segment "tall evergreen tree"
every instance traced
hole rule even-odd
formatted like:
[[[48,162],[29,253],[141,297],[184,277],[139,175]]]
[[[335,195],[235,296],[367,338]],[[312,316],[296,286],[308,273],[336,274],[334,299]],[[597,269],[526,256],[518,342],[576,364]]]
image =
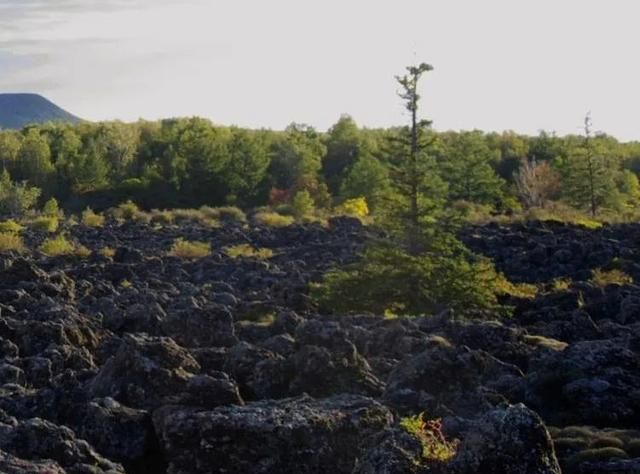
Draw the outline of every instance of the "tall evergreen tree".
[[[329,272],[315,294],[324,308],[335,311],[367,310],[379,313],[389,310],[406,314],[434,313],[449,307],[463,312],[495,304],[492,288],[492,269],[483,263],[474,261],[474,257],[456,237],[446,220],[444,206],[447,188],[438,175],[431,150],[434,140],[429,121],[420,119],[418,115],[420,97],[418,91],[419,82],[424,73],[432,70],[431,66],[425,63],[407,69],[407,74],[396,78],[401,87],[400,96],[410,114],[410,125],[401,129],[390,141],[388,148],[390,165],[390,192],[385,200],[378,224],[384,232],[382,237],[372,242],[362,256],[360,261],[346,267]]]
[[[567,198],[575,207],[588,208],[592,216],[596,217],[601,208],[611,203],[616,196],[616,176],[620,171],[619,163],[615,163],[612,157],[607,156],[607,151],[602,147],[598,137],[593,137],[591,115],[587,114],[584,120],[584,135],[581,143],[572,150],[564,167],[564,190]]]

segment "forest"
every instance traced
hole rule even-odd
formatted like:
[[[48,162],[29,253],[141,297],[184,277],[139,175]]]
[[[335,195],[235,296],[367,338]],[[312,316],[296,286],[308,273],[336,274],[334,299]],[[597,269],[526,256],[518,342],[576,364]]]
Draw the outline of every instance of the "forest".
[[[202,206],[234,205],[245,209],[270,205],[286,215],[297,194],[310,199],[318,214],[327,213],[349,199],[363,198],[373,214],[390,189],[389,182],[394,152],[389,146],[402,132],[402,127],[386,129],[360,128],[350,116],[344,115],[326,133],[294,122],[283,131],[255,130],[217,125],[203,118],[181,118],[150,122],[124,123],[118,122],[32,125],[19,131],[0,130],[0,157],[3,175],[0,184],[0,208],[4,213],[19,214],[54,197],[66,208],[78,211],[88,206],[100,210],[130,199],[143,208],[196,208]],[[584,134],[561,136],[542,131],[534,137],[511,132],[445,131],[428,130],[428,147],[424,151],[432,175],[440,180],[439,197],[472,219],[542,210],[543,216],[587,214],[599,219],[619,221],[635,219],[640,203],[640,190],[637,174],[640,170],[640,142],[624,143],[604,133],[594,131],[588,116]]]

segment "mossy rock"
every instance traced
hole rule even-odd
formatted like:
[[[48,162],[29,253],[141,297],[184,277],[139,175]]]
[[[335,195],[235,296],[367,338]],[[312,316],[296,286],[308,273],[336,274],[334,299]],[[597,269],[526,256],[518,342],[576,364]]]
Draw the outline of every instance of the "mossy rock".
[[[604,447],[606,448],[589,449],[579,452],[570,457],[567,463],[574,466],[587,462],[602,461],[612,459],[628,459],[629,457],[625,451],[621,449],[613,447]]]

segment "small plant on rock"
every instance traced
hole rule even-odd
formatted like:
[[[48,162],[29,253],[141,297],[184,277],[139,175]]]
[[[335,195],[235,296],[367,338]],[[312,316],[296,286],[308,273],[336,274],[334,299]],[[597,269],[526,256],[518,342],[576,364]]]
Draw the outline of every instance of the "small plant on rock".
[[[294,217],[282,215],[275,212],[265,212],[267,211],[258,213],[254,217],[255,221],[259,224],[264,225],[271,227],[284,227],[294,224]]]
[[[113,258],[115,255],[115,251],[113,248],[106,246],[108,247],[104,247],[98,252],[104,257],[109,258]]]
[[[620,285],[633,284],[633,278],[627,274],[620,270],[615,269],[609,270],[596,269],[592,271],[592,277],[591,282],[599,287],[604,287],[611,284]]]
[[[23,226],[11,219],[10,219],[3,222],[0,222],[0,233],[12,233],[16,234],[19,233],[23,230]]]
[[[55,237],[49,238],[44,241],[39,248],[41,252],[48,256],[52,256],[69,255],[75,253],[75,246],[62,234],[60,234]]]
[[[57,231],[59,225],[59,221],[57,217],[47,216],[41,216],[31,221],[31,227],[35,230],[41,232],[53,233]]]
[[[44,205],[42,211],[43,215],[50,217],[59,217],[60,211],[58,201],[54,198],[49,198]]]
[[[369,215],[369,210],[366,199],[363,197],[359,197],[346,200],[346,201],[336,208],[336,213],[361,218],[363,218]]]
[[[134,219],[134,218],[140,211],[138,207],[135,203],[129,200],[123,203],[122,203],[113,210],[113,215],[117,218],[128,220]]]
[[[211,247],[209,243],[197,241],[187,241],[182,238],[177,238],[174,242],[169,252],[169,255],[182,258],[193,259],[203,258],[210,255],[211,251]]]
[[[24,251],[25,247],[22,239],[17,233],[9,232],[0,232],[0,252],[7,252],[12,251],[20,253]]]
[[[459,444],[459,440],[447,441],[442,431],[441,419],[429,420],[425,420],[422,413],[416,416],[403,418],[400,422],[401,427],[419,440],[423,449],[422,456],[426,461],[447,462],[455,456]]]
[[[86,208],[82,213],[82,221],[83,225],[90,227],[101,227],[104,225],[105,219],[103,215],[95,213],[91,208]]]
[[[244,257],[248,258],[265,259],[270,259],[273,255],[273,250],[266,248],[255,248],[247,244],[240,244],[238,245],[225,247],[224,251],[229,257],[233,258]]]

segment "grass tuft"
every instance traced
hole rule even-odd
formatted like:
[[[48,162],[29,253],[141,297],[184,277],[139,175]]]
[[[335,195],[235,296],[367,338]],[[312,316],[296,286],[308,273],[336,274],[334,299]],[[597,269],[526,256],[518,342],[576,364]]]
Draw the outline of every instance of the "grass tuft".
[[[196,241],[187,241],[182,238],[177,238],[174,242],[169,252],[169,255],[182,258],[191,259],[196,259],[205,257],[210,255],[211,251],[211,247],[209,243]]]

